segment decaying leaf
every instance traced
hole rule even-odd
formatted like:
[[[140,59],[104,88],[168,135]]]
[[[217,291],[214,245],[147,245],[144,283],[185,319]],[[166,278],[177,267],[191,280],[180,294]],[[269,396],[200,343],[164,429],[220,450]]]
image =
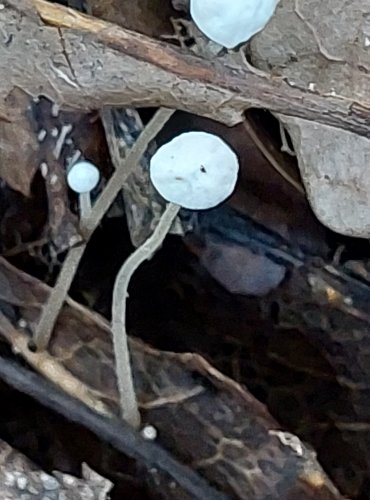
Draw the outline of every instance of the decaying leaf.
[[[8,111],[8,118],[3,120],[0,117],[0,177],[6,181],[13,189],[20,192],[26,196],[30,194],[31,183],[39,165],[37,153],[39,146],[30,114],[28,111],[32,99],[25,93],[18,89],[14,89],[6,98],[5,106]]]
[[[364,117],[370,117],[368,93],[369,83],[370,57],[369,43],[370,37],[370,8],[367,0],[357,0],[350,2],[343,0],[329,0],[325,2],[318,0],[281,0],[275,15],[265,30],[256,36],[251,43],[251,56],[255,65],[283,76],[296,86],[318,95],[339,96],[344,102],[351,99],[354,95],[363,96],[363,103],[352,107],[361,110]],[[321,222],[337,232],[353,236],[366,237],[370,235],[369,217],[370,209],[369,185],[367,172],[370,147],[370,139],[360,139],[352,133],[293,118],[283,117],[283,121],[291,134],[294,146],[297,153],[302,176],[311,205]]]
[[[112,487],[112,483],[91,470],[87,465],[83,464],[82,468],[83,478],[77,478],[68,474],[57,472],[52,475],[47,473],[40,469],[23,455],[8,445],[5,441],[0,440],[0,495],[2,499],[13,500],[18,500],[21,498],[69,498],[76,500],[104,500],[109,498],[109,493]]]
[[[342,498],[320,467],[313,454],[297,437],[285,434],[263,406],[243,388],[220,373],[199,356],[192,354],[176,354],[157,351],[137,341],[131,340],[130,346],[138,397],[144,421],[157,428],[159,444],[172,451],[178,460],[191,466],[224,492],[236,499],[265,498],[278,492],[281,499],[298,498],[337,499]],[[71,302],[64,309],[59,319],[51,347],[51,352],[57,361],[94,390],[96,397],[117,412],[117,392],[109,327],[104,319]],[[4,282],[18,290],[17,300],[23,319],[29,323],[37,319],[42,304],[49,292],[49,288],[1,260],[1,268],[4,272]]]
[[[296,151],[302,177],[310,203],[316,215],[321,222],[334,231],[354,237],[370,237],[370,179],[368,173],[368,166],[370,155],[370,140],[345,131],[339,131],[333,128],[299,119],[280,117],[289,130]]]

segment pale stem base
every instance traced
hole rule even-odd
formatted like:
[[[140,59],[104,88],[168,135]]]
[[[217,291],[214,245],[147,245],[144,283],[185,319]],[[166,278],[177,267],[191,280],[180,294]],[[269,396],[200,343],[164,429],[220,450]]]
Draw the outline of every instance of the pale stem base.
[[[80,221],[80,225],[83,232],[84,228],[84,227],[88,226],[88,221],[91,216],[92,207],[91,203],[91,199],[90,192],[86,192],[88,193],[81,193],[79,196],[79,203]]]

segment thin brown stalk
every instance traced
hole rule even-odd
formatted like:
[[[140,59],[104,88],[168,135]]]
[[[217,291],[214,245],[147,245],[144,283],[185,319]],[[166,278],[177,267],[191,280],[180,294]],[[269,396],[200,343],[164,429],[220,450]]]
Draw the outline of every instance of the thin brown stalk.
[[[280,175],[300,193],[305,195],[305,192],[301,184],[290,176],[281,166],[274,156],[264,144],[258,136],[255,131],[247,117],[243,123],[243,125],[257,147],[265,157],[269,161],[271,165]]]

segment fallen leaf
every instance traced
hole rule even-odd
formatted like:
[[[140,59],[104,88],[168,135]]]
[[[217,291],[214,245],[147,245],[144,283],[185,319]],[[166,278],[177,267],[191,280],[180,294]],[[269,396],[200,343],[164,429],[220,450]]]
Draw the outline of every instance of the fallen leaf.
[[[295,86],[316,94],[339,97],[348,103],[356,94],[357,107],[365,118],[370,116],[368,93],[370,64],[369,38],[370,34],[370,16],[369,3],[365,0],[357,0],[350,2],[343,0],[329,0],[325,2],[318,0],[281,0],[274,16],[266,28],[251,41],[251,55],[254,65],[282,76]],[[291,135],[309,200],[315,213],[322,223],[339,233],[366,238],[370,236],[370,186],[368,180],[368,160],[370,149],[370,141],[343,130],[338,130],[299,119],[280,116]]]
[[[27,94],[16,88],[12,93],[8,95],[5,101],[5,106],[9,111],[9,118],[6,120],[0,120],[0,177],[4,179],[9,185],[13,189],[20,192],[26,196],[30,195],[31,184],[34,176],[39,166],[38,156],[37,155],[39,147],[37,139],[37,135],[34,130],[31,118],[27,112],[31,99]]]

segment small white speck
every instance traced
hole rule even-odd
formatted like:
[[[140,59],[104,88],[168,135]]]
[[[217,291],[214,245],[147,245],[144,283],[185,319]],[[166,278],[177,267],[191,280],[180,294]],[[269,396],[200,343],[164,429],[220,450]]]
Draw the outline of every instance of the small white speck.
[[[54,127],[51,131],[51,133],[52,137],[56,138],[59,134],[59,132],[58,128]]]
[[[20,490],[22,490],[26,489],[28,482],[28,480],[26,476],[22,476],[18,477],[16,482],[17,486]]]
[[[37,97],[33,97],[33,102],[35,103],[39,103],[40,101],[39,97],[35,96]]]
[[[60,109],[59,105],[57,103],[53,103],[52,107],[51,108],[51,115],[54,117],[58,117]]]
[[[370,38],[366,36],[364,42],[365,49],[366,47],[367,49],[370,45]]]
[[[15,355],[19,355],[20,353],[21,352],[19,347],[15,346],[12,347],[12,351]]]
[[[64,145],[65,141],[66,138],[73,128],[72,124],[67,124],[62,126],[58,139],[57,139],[55,147],[53,152],[56,159],[59,159],[61,153]]]
[[[345,305],[350,306],[354,305],[353,304],[353,300],[350,296],[346,296],[343,301]]]
[[[69,145],[73,144],[73,139],[71,138],[67,138],[65,142],[68,146]]]
[[[81,151],[77,149],[69,159],[68,157],[67,163],[68,167],[69,167],[75,164],[81,157]]]
[[[335,89],[333,88],[331,88],[329,94],[332,96],[336,96],[337,95]]]
[[[157,437],[157,430],[154,426],[150,425],[146,425],[142,430],[141,433],[144,438],[144,439],[151,440],[155,440]]]
[[[64,475],[63,478],[63,483],[67,486],[73,486],[75,484],[75,480],[72,476],[68,475]]]
[[[58,176],[55,174],[53,174],[50,179],[50,183],[52,186],[56,184],[58,181]]]
[[[314,92],[316,89],[316,83],[312,82],[310,82],[308,86],[308,90],[312,92]]]
[[[0,4],[0,10],[4,10],[5,9],[5,5],[4,4]]]
[[[41,174],[43,178],[46,178],[48,174],[48,165],[44,162],[42,162],[40,166]]]
[[[282,445],[290,447],[298,456],[303,456],[304,451],[303,448],[302,444],[299,438],[296,436],[287,432],[271,430],[270,429],[269,434],[275,436],[279,439],[282,444]]]
[[[18,327],[22,329],[24,329],[28,326],[27,325],[26,319],[25,321],[22,317],[21,319],[19,319],[18,323]]]
[[[13,487],[15,485],[16,481],[14,475],[9,472],[6,471],[5,473],[5,477],[4,484],[9,487]]]
[[[37,139],[39,143],[43,142],[47,135],[47,131],[45,129],[41,129],[38,133]]]

